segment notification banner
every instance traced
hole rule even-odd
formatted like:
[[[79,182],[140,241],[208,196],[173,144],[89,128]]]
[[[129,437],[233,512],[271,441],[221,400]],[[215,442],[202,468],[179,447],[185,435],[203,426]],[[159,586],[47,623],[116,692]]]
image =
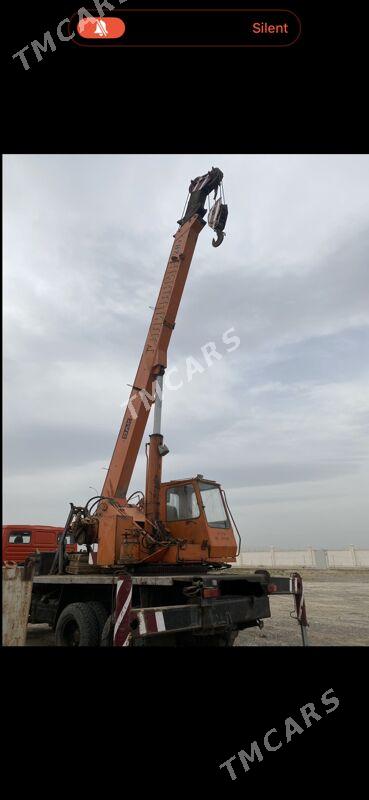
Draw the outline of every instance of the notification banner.
[[[71,20],[71,30],[74,34],[73,42],[82,46],[108,47],[114,46],[131,47],[284,47],[293,45],[299,40],[301,33],[301,21],[293,11],[280,9],[116,9],[106,16],[100,17],[89,10],[90,16],[79,18],[76,14]]]

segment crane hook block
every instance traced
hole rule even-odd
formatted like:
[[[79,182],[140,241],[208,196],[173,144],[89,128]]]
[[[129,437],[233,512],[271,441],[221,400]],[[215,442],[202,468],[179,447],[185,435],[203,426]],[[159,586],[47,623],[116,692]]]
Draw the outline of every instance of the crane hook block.
[[[228,208],[226,204],[222,203],[221,198],[218,199],[208,213],[208,225],[217,233],[217,239],[213,239],[212,243],[214,247],[218,247],[222,242],[225,236],[224,229],[228,215]]]
[[[202,218],[206,215],[206,210],[205,206],[206,200],[210,193],[214,191],[215,197],[223,179],[223,173],[219,168],[214,167],[205,175],[199,176],[191,181],[188,191],[189,193],[189,198],[183,218],[177,221],[180,227],[195,214]]]

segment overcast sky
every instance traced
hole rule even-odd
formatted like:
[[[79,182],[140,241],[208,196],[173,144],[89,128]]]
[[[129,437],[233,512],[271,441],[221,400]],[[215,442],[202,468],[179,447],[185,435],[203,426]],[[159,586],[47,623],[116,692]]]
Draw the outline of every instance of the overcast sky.
[[[5,443],[4,522],[64,524],[70,501],[81,504],[101,488],[134,376],[159,288],[190,181],[214,165],[222,168],[229,212],[226,240],[218,250],[211,247],[212,231],[207,227],[200,235],[169,350],[168,367],[178,367],[171,380],[182,388],[165,392],[163,419],[165,439],[170,451],[163,464],[163,480],[201,474],[222,482],[242,534],[244,547],[369,546],[369,157],[353,155],[213,155],[47,156],[5,156],[4,196],[5,208],[5,412]],[[144,488],[144,459],[141,451],[130,489]],[[214,341],[219,356],[209,368],[200,347]],[[241,342],[231,353],[221,337],[231,327]]]

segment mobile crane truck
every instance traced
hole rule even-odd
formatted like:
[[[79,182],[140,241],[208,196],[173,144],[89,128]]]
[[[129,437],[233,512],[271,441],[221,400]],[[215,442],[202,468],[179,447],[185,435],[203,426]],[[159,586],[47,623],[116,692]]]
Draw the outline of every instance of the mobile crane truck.
[[[232,646],[240,630],[263,625],[263,619],[270,617],[270,594],[292,594],[304,646],[307,642],[307,621],[301,576],[297,572],[288,577],[272,577],[265,569],[244,575],[230,569],[238,554],[241,540],[224,491],[218,482],[199,474],[191,478],[162,482],[162,460],[169,451],[164,442],[161,426],[163,378],[167,364],[167,350],[198,237],[205,225],[206,203],[209,204],[208,222],[216,235],[212,242],[215,248],[222,244],[228,211],[224,196],[221,170],[213,167],[208,173],[191,181],[184,212],[177,230],[132,389],[101,494],[89,499],[85,506],[70,505],[70,511],[56,552],[42,552],[31,557],[36,560],[29,623],[49,623],[54,629],[56,646]],[[147,464],[145,492],[128,493],[132,474],[142,441],[150,410],[154,403],[153,431],[146,446]],[[67,553],[66,543],[70,535],[79,546],[79,553]],[[214,205],[210,209],[210,195],[214,191]]]

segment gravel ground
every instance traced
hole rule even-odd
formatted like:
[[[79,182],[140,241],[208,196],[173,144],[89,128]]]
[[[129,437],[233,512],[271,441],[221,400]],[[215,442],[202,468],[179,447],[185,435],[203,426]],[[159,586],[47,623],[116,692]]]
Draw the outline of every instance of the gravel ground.
[[[352,571],[346,570],[327,571],[299,570],[303,578],[307,615],[309,623],[308,634],[310,646],[348,646],[369,646],[369,570]],[[240,632],[235,644],[239,646],[301,646],[301,634],[297,622],[288,616],[293,609],[293,599],[288,597],[271,597],[271,618],[266,620],[262,631],[257,628]],[[284,574],[279,569],[278,574]]]
[[[308,630],[309,644],[315,646],[327,645],[331,646],[344,645],[369,646],[369,570],[332,570],[326,571],[300,570],[304,581],[307,615],[310,626]],[[293,597],[271,597],[271,618],[266,620],[262,631],[257,628],[240,632],[236,642],[236,646],[301,646],[301,637],[299,627],[296,621],[290,618],[289,614],[293,611]],[[26,646],[53,646],[53,635],[48,626],[42,625],[29,625]],[[292,570],[275,570],[275,574],[288,576]]]

